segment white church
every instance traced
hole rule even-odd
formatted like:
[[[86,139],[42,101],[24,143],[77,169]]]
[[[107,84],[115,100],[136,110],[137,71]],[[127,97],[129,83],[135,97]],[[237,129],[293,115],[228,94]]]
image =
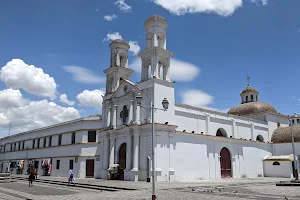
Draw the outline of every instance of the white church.
[[[294,160],[291,141],[291,126],[295,137],[296,154],[300,154],[300,116],[294,115],[290,117],[277,112],[273,106],[260,100],[258,91],[248,85],[240,94],[241,104],[233,107],[227,113],[175,103],[174,84],[170,75],[172,68],[169,61],[173,53],[167,49],[166,41],[167,21],[161,16],[151,16],[145,21],[144,26],[146,33],[146,49],[139,53],[142,62],[141,78],[137,85],[130,81],[133,71],[128,64],[128,51],[130,47],[126,41],[120,39],[112,41],[109,47],[111,52],[110,65],[104,72],[106,76],[106,93],[103,99],[102,114],[78,119],[9,136],[0,139],[1,150],[0,159],[0,172],[10,172],[14,174],[27,174],[29,169],[34,169],[40,176],[68,176],[68,171],[72,170],[77,178],[84,178],[89,177],[107,179],[109,171],[117,165],[117,178],[122,180],[139,181],[145,181],[150,177],[151,171],[156,170],[156,181],[178,181],[227,178],[272,177],[293,177],[293,170]],[[154,134],[155,170],[151,167],[152,157],[152,116],[149,109],[152,105],[156,108],[154,116]]]

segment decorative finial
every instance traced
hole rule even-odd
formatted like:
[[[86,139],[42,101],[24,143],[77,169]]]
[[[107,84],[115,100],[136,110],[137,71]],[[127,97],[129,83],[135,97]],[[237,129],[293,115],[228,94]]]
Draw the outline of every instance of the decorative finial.
[[[253,77],[250,77],[247,73],[247,77],[246,78],[248,82],[248,87],[250,87],[250,79]]]

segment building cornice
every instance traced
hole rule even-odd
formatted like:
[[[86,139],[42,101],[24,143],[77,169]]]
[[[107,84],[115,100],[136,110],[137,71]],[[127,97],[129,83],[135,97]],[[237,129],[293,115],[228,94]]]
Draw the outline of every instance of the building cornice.
[[[208,112],[210,114],[215,114],[220,115],[225,117],[229,117],[232,119],[230,120],[237,119],[245,120],[262,124],[266,125],[268,124],[264,121],[260,120],[256,120],[254,119],[241,116],[233,115],[217,111],[203,108],[193,106],[189,105],[176,103],[175,106],[179,107],[181,108],[190,109],[197,111]],[[185,112],[181,110],[176,110],[176,107],[175,107],[175,111],[180,111]]]

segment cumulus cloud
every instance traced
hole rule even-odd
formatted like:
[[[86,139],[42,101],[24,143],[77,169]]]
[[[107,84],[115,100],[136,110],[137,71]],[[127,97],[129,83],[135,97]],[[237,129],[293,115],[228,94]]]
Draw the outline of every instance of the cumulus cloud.
[[[43,97],[48,97],[52,99],[56,99],[56,93],[57,85],[53,77],[50,77],[48,74],[44,73],[43,69],[33,66],[35,65],[30,65],[26,64],[23,60],[19,59],[13,59],[0,69],[0,78],[5,84],[13,89],[22,89],[31,94],[37,95]]]
[[[117,18],[117,15],[113,14],[114,15],[108,15],[104,16],[104,19],[108,21],[112,21],[112,20]]]
[[[154,3],[162,7],[171,13],[176,15],[180,15],[198,13],[215,13],[222,16],[229,16],[233,14],[238,8],[242,7],[243,2],[241,1],[243,0],[171,0],[173,1],[167,0],[153,0]],[[265,1],[267,0],[262,0]]]
[[[110,31],[103,40],[103,41],[107,41],[119,39],[122,39],[122,37],[119,32],[110,33]]]
[[[0,133],[3,137],[7,132],[9,124],[11,124],[11,134],[13,134],[38,128],[51,125],[58,123],[75,119],[80,117],[79,111],[72,107],[63,107],[56,104],[47,100],[34,101],[30,101],[24,98],[19,90],[6,89],[6,90],[0,91],[0,104],[3,108],[0,108]],[[13,102],[8,102],[10,100]],[[2,98],[6,97],[7,99]]]
[[[20,91],[21,90],[6,89],[1,91],[0,92],[0,112],[4,110],[4,109],[16,107],[21,107],[26,105],[30,102],[28,100],[24,99]]]
[[[176,59],[175,58],[171,58],[170,64],[171,76],[171,80],[186,82],[193,81],[200,73],[200,68],[195,65],[188,62]],[[134,69],[137,72],[141,72],[141,59],[139,58],[137,58],[133,60],[134,61],[130,64],[130,68]]]
[[[228,108],[224,109],[220,109],[211,107],[209,105],[213,104],[213,100],[214,100],[213,96],[200,90],[194,89],[190,89],[192,90],[187,90],[183,92],[180,93],[181,101],[184,105],[185,104],[193,106],[200,107],[211,110],[221,112],[227,113],[229,109]]]
[[[103,83],[105,82],[105,78],[99,75],[97,75],[93,72],[85,68],[78,66],[64,66],[63,69],[67,72],[71,73],[72,75],[73,80],[74,80],[81,83],[92,84],[99,83]]]
[[[130,48],[129,51],[130,51],[135,55],[137,55],[139,53],[140,49],[140,47],[137,41],[129,41]]]
[[[74,106],[75,102],[76,101],[72,101],[68,100],[67,94],[61,94],[59,98],[60,98],[60,102],[64,103],[65,104],[70,106]]]
[[[133,55],[137,55],[139,53],[140,49],[140,47],[137,41],[130,41],[127,43],[131,46],[130,47],[129,51],[133,53]],[[123,39],[119,32],[115,32],[111,33],[109,32],[103,40],[103,41],[107,41],[119,39]]]
[[[125,12],[131,12],[132,8],[132,6],[130,6],[124,2],[126,1],[124,0],[117,0],[115,3],[115,5],[117,5],[120,11]]]
[[[103,97],[101,97],[105,95],[105,93],[104,89],[100,89],[102,90],[85,90],[77,95],[77,100],[81,103],[78,105],[82,106],[89,107],[97,108],[95,109],[101,110],[102,108]]]
[[[213,103],[213,96],[210,95],[200,90],[193,89],[191,90],[187,90],[183,92],[180,94],[182,101],[183,104],[192,105],[190,106],[204,107],[209,105]]]

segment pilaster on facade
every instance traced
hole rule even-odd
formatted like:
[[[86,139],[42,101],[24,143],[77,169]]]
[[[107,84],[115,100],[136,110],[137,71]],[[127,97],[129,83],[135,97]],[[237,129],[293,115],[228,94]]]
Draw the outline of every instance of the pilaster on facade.
[[[133,150],[133,166],[132,171],[139,171],[139,153],[140,143],[139,138],[140,140],[140,132],[136,131],[134,131],[133,134],[133,143],[134,141]]]
[[[124,170],[128,171],[132,169],[132,135],[129,131],[126,136],[127,137],[126,140],[127,144],[126,145],[126,169]]]
[[[110,143],[110,150],[109,165],[109,169],[114,163],[115,165],[115,150],[116,138],[116,134],[112,132],[110,132],[110,137],[109,135]]]

